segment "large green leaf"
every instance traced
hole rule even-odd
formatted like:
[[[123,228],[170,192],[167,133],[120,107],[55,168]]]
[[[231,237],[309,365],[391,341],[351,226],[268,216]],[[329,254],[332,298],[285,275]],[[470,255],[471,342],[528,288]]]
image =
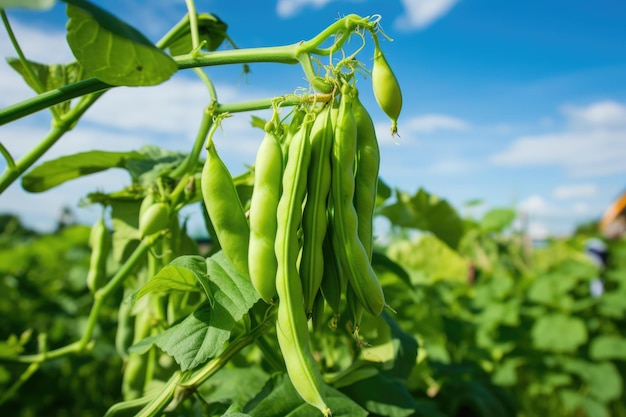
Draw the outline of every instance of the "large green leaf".
[[[259,367],[250,366],[243,368],[224,368],[216,373],[208,380],[199,387],[198,392],[202,397],[206,404],[219,403],[226,403],[235,404],[242,407],[259,393],[269,378],[269,375]]]
[[[112,85],[139,86],[157,85],[169,79],[177,70],[177,65],[169,56],[155,46],[142,34],[136,29],[115,17],[106,11],[84,0],[65,0],[67,7],[67,15],[69,19],[67,26],[67,41],[74,55],[89,75],[93,76],[104,82]]]
[[[22,185],[25,190],[31,192],[42,192],[50,189],[70,180],[83,176],[103,171],[112,168],[121,168],[125,167],[128,160],[133,159],[145,159],[143,155],[135,151],[127,152],[89,151],[60,157],[54,160],[47,161],[36,167],[22,177]]]
[[[49,65],[28,61],[27,65],[31,68],[36,80],[31,77],[31,73],[26,69],[22,61],[16,58],[6,58],[9,65],[20,74],[29,86],[38,94],[65,86],[72,83],[79,81],[83,78],[83,72],[79,62],[74,62],[66,64],[53,64]],[[71,102],[69,100],[55,106],[62,115],[69,110]]]
[[[419,408],[422,408],[420,415],[431,417],[439,417],[443,415],[433,410],[429,412],[424,410],[415,400],[402,381],[385,374],[379,374],[370,378],[362,380],[342,388],[342,392],[355,401],[373,415],[395,417],[404,417],[414,415]]]
[[[279,373],[272,376],[258,395],[244,407],[244,412],[248,413],[251,417],[319,417],[321,414],[319,410],[308,403],[304,402],[293,386],[287,375],[283,373]],[[364,417],[368,415],[366,411],[348,397],[330,386],[326,386],[325,390],[327,406],[331,409],[333,417]]]
[[[409,228],[414,228],[431,232],[452,248],[456,249],[463,233],[463,222],[457,212],[447,201],[440,199],[436,196],[428,193],[421,188],[413,197],[396,189],[396,202],[378,209],[377,213],[387,217],[393,225]]]
[[[206,260],[206,268],[207,272],[206,281],[202,286],[209,288],[210,300],[202,304],[187,318],[158,335],[155,342],[159,347],[173,357],[180,366],[183,371],[202,364],[219,353],[230,336],[231,331],[234,326],[259,298],[250,281],[237,271],[221,251]]]
[[[588,337],[587,330],[584,321],[576,317],[572,317],[559,313],[555,313],[539,317],[531,329],[533,344],[537,349],[558,352],[573,352],[580,346],[586,342]]]

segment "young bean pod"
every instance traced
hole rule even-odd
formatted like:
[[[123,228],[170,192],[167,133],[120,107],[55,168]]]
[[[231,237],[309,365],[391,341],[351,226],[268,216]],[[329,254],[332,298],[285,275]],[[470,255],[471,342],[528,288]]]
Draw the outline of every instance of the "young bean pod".
[[[111,234],[105,225],[104,218],[101,217],[92,227],[90,234],[89,243],[92,250],[90,257],[90,265],[86,281],[87,286],[93,294],[106,283],[106,265],[111,244]]]
[[[297,266],[299,250],[298,231],[302,218],[302,208],[306,191],[307,171],[310,155],[309,140],[310,120],[305,119],[304,124],[291,140],[283,180],[283,191],[278,205],[277,216],[279,220],[275,248],[278,263],[276,286],[279,302],[277,317],[277,337],[285,362],[289,377],[298,393],[305,401],[319,409],[326,416],[332,415],[325,402],[323,391],[324,387],[321,375],[310,350],[307,319],[302,304],[302,287]]]
[[[249,273],[253,285],[263,300],[271,303],[276,293],[276,285],[275,280],[277,268],[277,261],[274,249],[277,229],[277,218],[276,213],[280,196],[283,162],[281,146],[273,132],[267,130],[257,152],[254,173],[254,186],[251,198],[249,219],[250,225],[250,235],[248,259]]]
[[[303,245],[300,266],[300,274],[302,281],[305,311],[309,316],[312,310],[315,298],[320,286],[324,271],[324,260],[322,247],[327,228],[327,221],[326,210],[331,178],[330,153],[332,148],[333,130],[330,107],[326,105],[317,116],[313,124],[310,137],[311,155],[307,178],[307,198],[303,216]]]
[[[357,147],[354,203],[358,216],[358,234],[371,262],[373,246],[373,219],[377,193],[378,176],[380,163],[380,151],[373,121],[366,109],[356,96],[353,103],[353,112],[357,127]]]
[[[397,123],[402,107],[402,93],[397,79],[380,48],[377,41],[376,42],[372,72],[372,85],[375,98],[379,106],[391,120],[392,124],[391,130],[392,136],[397,133]]]
[[[207,148],[208,154],[201,175],[201,187],[203,199],[207,212],[223,251],[231,262],[244,276],[248,276],[248,251],[250,235],[250,230],[246,218],[245,213],[231,175],[229,171],[217,153],[213,141],[209,140]]]
[[[349,282],[354,290],[359,301],[368,312],[374,315],[379,315],[385,305],[384,295],[379,281],[372,267],[367,253],[358,236],[358,216],[353,203],[355,185],[353,173],[356,152],[357,130],[356,120],[352,111],[353,100],[351,87],[343,85],[333,144],[331,191],[334,209],[333,226],[335,232],[333,236],[335,248],[338,252],[343,271],[347,273]]]

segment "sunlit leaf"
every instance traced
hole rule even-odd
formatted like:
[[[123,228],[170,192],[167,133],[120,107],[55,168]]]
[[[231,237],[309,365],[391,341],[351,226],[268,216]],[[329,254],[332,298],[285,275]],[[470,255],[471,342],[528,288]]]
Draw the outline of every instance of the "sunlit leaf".
[[[136,296],[137,300],[147,294],[152,293],[165,294],[173,291],[194,292],[200,290],[199,282],[206,274],[206,262],[204,257],[190,255],[188,256],[182,256],[175,259],[163,268],[149,281],[139,290]]]
[[[50,189],[70,180],[83,176],[103,171],[112,168],[124,168],[128,160],[133,159],[143,159],[144,156],[136,152],[118,152],[96,151],[88,151],[60,157],[54,160],[47,161],[38,166],[33,169],[22,178],[22,185],[25,190],[31,192],[42,192]]]
[[[206,260],[206,267],[207,275],[203,286],[209,288],[210,300],[202,304],[189,316],[157,336],[155,344],[175,359],[183,371],[198,366],[219,353],[230,336],[231,331],[235,324],[252,306],[259,298],[250,281],[238,272],[221,251]]]
[[[493,209],[486,213],[482,219],[480,223],[480,228],[483,233],[498,232],[502,231],[511,225],[516,216],[515,210],[506,208],[502,208],[500,209]]]
[[[587,383],[589,395],[604,403],[617,399],[621,396],[623,389],[623,380],[616,366],[610,362],[595,363],[580,359],[568,358],[564,360],[563,367],[569,372],[576,375]]]
[[[396,191],[396,202],[378,209],[377,213],[386,217],[390,220],[393,225],[402,227],[418,229],[431,232],[449,246],[454,249],[456,249],[463,233],[463,222],[456,211],[448,202],[428,193],[425,190],[421,189],[412,197],[407,194],[400,191]]]
[[[15,58],[8,58],[7,61],[13,69],[15,69],[24,79],[27,84],[38,94],[47,91],[53,90],[81,80],[83,75],[82,69],[78,63],[74,62],[66,64],[54,64],[48,65],[30,61],[28,63],[37,80],[33,79],[24,66],[22,60]],[[70,101],[66,101],[55,106],[59,111],[62,114],[68,111],[70,107]]]
[[[610,360],[615,359],[622,360],[626,360],[626,339],[618,335],[599,335],[592,340],[590,347],[590,357],[594,360]]]
[[[586,342],[588,337],[587,330],[584,321],[579,318],[573,317],[558,313],[541,316],[534,324],[531,330],[531,334],[534,346],[538,349],[559,352],[574,352],[578,347]]]
[[[112,85],[141,86],[157,85],[169,79],[177,70],[177,65],[169,56],[155,46],[142,34],[136,29],[102,9],[84,0],[65,0],[67,4],[67,15],[69,19],[67,26],[67,41],[74,55],[88,74],[95,77],[104,82]]]

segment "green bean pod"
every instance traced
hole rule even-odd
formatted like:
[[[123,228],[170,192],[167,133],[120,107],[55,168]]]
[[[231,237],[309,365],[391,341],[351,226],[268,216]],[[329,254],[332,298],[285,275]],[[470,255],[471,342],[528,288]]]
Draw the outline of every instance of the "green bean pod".
[[[341,311],[341,300],[346,288],[347,283],[345,274],[341,272],[341,267],[337,258],[337,254],[333,246],[333,236],[332,221],[333,212],[331,199],[329,199],[328,216],[329,221],[328,228],[323,244],[324,272],[320,287],[321,293],[334,314],[333,320],[331,323],[331,327],[335,328],[339,319]]]
[[[242,204],[229,171],[217,153],[213,141],[209,141],[207,149],[208,153],[201,175],[201,187],[203,199],[210,220],[214,227],[216,235],[225,254],[234,266],[245,276],[249,276],[248,265],[248,251],[250,235],[250,231]]]
[[[375,98],[380,107],[391,120],[392,124],[391,130],[392,136],[397,133],[397,121],[401,111],[402,105],[402,93],[397,79],[380,48],[377,41],[376,42],[372,72],[372,85]]]
[[[93,293],[100,288],[106,283],[106,265],[111,244],[111,234],[106,225],[102,217],[92,226],[89,239],[89,244],[92,250],[90,257],[90,265],[86,280],[86,284],[90,291]]]
[[[331,178],[330,153],[332,148],[333,130],[330,107],[326,105],[317,116],[312,128],[310,138],[311,154],[309,167],[307,175],[307,199],[303,214],[303,245],[299,271],[302,281],[305,311],[308,317],[312,310],[315,298],[320,286],[324,271],[324,258],[322,248],[327,229],[327,219],[326,210]]]
[[[254,186],[251,198],[249,219],[250,225],[250,236],[248,258],[249,272],[252,284],[264,301],[271,303],[276,294],[276,286],[275,279],[278,265],[274,249],[277,229],[277,218],[276,213],[280,196],[283,161],[281,146],[273,132],[267,131],[258,149],[254,169]]]
[[[277,210],[278,226],[275,249],[278,265],[276,280],[276,286],[279,302],[277,317],[277,337],[285,362],[289,377],[300,396],[307,402],[317,408],[327,417],[331,414],[324,400],[323,381],[310,349],[308,327],[305,311],[302,305],[303,299],[302,286],[298,272],[298,257],[299,253],[298,232],[302,218],[302,206],[306,192],[307,171],[310,155],[309,141],[310,121],[306,119],[303,126],[292,138],[289,147],[289,153],[283,177],[283,190]]]
[[[358,237],[358,215],[353,203],[355,186],[353,171],[357,147],[357,124],[352,110],[353,102],[349,86],[343,85],[333,144],[331,189],[334,211],[333,222],[334,234],[333,241],[335,248],[338,252],[343,271],[348,274],[348,281],[354,290],[359,301],[368,312],[376,316],[380,314],[385,305],[384,295],[379,281],[372,267],[366,250]]]
[[[353,105],[353,112],[357,126],[357,147],[354,203],[358,216],[358,234],[371,262],[373,246],[373,219],[376,202],[378,178],[380,162],[380,151],[374,125],[369,113],[356,96]]]

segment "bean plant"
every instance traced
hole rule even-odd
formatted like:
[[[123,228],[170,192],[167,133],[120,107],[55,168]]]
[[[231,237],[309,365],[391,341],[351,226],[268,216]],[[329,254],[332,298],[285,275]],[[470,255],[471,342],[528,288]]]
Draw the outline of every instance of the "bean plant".
[[[67,41],[76,61],[52,65],[33,62],[23,54],[4,9],[0,13],[18,57],[8,61],[37,95],[0,110],[0,126],[46,109],[52,114],[52,127],[40,143],[17,160],[0,142],[7,167],[0,177],[0,194],[18,179],[29,192],[42,192],[79,177],[116,167],[128,169],[133,182],[117,192],[91,192],[84,201],[102,207],[102,216],[93,225],[89,239],[91,254],[85,281],[93,300],[81,338],[63,346],[48,346],[43,333],[36,352],[7,355],[1,359],[27,365],[27,369],[0,401],[7,401],[40,367],[66,356],[88,356],[97,350],[103,313],[113,304],[118,310],[114,346],[122,362],[121,401],[111,405],[106,415],[156,416],[165,413],[267,416],[303,415],[364,416],[369,412],[339,389],[384,371],[398,356],[414,363],[416,348],[412,340],[396,343],[400,332],[376,271],[401,268],[373,248],[373,220],[379,187],[380,152],[372,120],[359,98],[359,88],[372,88],[377,102],[391,120],[390,136],[397,134],[402,101],[400,86],[382,50],[380,16],[347,15],[336,20],[311,39],[284,46],[218,49],[225,42],[235,45],[226,32],[226,24],[213,14],[197,12],[193,1],[186,1],[188,13],[154,45],[133,27],[86,0],[66,0]],[[180,71],[192,71],[207,87],[207,101],[193,146],[186,155],[146,148],[131,152],[89,151],[37,164],[41,157],[71,129],[80,128],[80,119],[103,94],[114,94],[118,86],[146,87],[161,84]],[[205,67],[251,65],[258,62],[299,65],[307,84],[286,87],[282,95],[248,102],[222,103]],[[259,144],[256,161],[248,173],[234,177],[221,159],[213,136],[231,114],[271,109],[269,120],[257,119]],[[260,392],[215,405],[201,392],[204,384],[235,360],[260,364],[272,375]],[[180,209],[200,203],[212,245],[203,251],[189,234]],[[367,42],[374,42],[374,56],[361,57]],[[46,2],[28,2],[34,8]]]

